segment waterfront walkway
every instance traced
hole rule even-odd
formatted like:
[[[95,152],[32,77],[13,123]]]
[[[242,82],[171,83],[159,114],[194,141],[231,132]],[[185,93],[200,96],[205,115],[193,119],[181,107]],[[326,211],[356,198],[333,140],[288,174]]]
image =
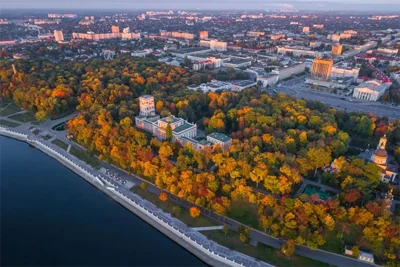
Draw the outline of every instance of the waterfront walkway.
[[[47,153],[68,165],[72,166],[81,176],[92,183],[96,183],[105,189],[115,194],[126,201],[147,213],[148,217],[152,218],[172,232],[184,239],[193,246],[198,246],[200,250],[205,252],[209,257],[215,259],[219,257],[221,265],[260,267],[272,267],[274,266],[260,261],[236,251],[231,250],[208,239],[197,231],[189,227],[180,221],[158,208],[153,204],[142,198],[123,186],[107,175],[102,173],[88,165],[59,147],[33,134],[29,131],[25,132],[20,132],[6,127],[0,126],[0,134],[16,138],[20,140],[24,140],[31,144],[36,145],[44,152],[48,151]]]
[[[369,266],[377,266],[353,258],[321,250],[313,250],[305,246],[296,245],[296,254],[333,265],[338,266],[352,266],[356,267]],[[111,178],[94,169],[60,148],[48,141],[43,140],[36,136],[32,136],[31,129],[32,125],[28,123],[23,123],[22,125],[11,129],[10,130],[19,132],[26,135],[31,135],[35,140],[37,139],[56,150],[65,157],[71,159],[78,164],[85,166],[94,175],[101,175],[101,180],[109,187],[119,189],[130,196],[134,194],[122,185]],[[153,184],[138,176],[130,175],[125,171],[104,162],[101,162],[104,168],[108,169],[118,174],[121,179],[138,185],[144,181],[149,184],[147,190],[158,195],[162,191]],[[270,236],[263,232],[253,229],[250,235],[251,239],[251,244],[255,245],[261,243],[275,248],[280,249],[284,241]],[[201,208],[201,211],[204,216],[223,224],[227,224],[232,230],[237,231],[241,223],[227,217],[221,216],[209,210]],[[52,126],[69,118],[64,118],[56,121],[47,122],[35,127],[43,131],[48,131],[51,135],[55,135],[61,140],[65,142],[69,145],[76,147],[76,144],[69,140],[65,136],[65,132],[58,132],[51,130]],[[227,254],[229,259],[237,259],[238,255],[245,258],[243,265],[248,266],[271,266],[267,264],[263,265],[259,265],[260,261],[240,253],[236,252],[235,256],[231,254]],[[171,200],[176,202],[180,205],[189,208],[195,204],[188,202],[173,195],[169,194]],[[197,238],[197,234],[202,236],[198,239],[202,241],[205,237],[190,227],[185,234],[196,235],[192,238]],[[207,243],[208,249],[213,249],[216,245]],[[248,264],[251,258],[255,265]],[[73,117],[73,113],[67,117]],[[9,128],[0,126],[2,128]],[[85,149],[79,146],[81,149]],[[207,239],[210,242],[214,242]]]
[[[222,230],[223,228],[223,226],[212,226],[208,227],[198,227],[192,228],[193,230],[198,231],[203,231],[218,230]]]

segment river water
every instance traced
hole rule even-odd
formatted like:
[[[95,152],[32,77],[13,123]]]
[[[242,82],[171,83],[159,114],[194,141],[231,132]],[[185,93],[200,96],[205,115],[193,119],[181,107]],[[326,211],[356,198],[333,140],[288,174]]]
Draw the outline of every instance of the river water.
[[[0,252],[1,266],[17,265],[24,266],[157,266],[204,266],[204,263],[114,201],[106,195],[66,168],[45,154],[23,142],[0,136],[0,221],[1,225],[0,240]]]

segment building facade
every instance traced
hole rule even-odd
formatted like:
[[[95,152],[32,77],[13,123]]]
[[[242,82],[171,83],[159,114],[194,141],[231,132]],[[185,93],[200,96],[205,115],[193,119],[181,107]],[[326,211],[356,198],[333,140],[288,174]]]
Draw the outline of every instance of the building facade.
[[[111,28],[111,32],[114,33],[119,33],[120,31],[119,26],[113,25]]]
[[[353,97],[358,99],[372,101],[377,101],[384,93],[390,86],[392,84],[386,83],[382,83],[376,80],[370,80],[362,83],[355,88],[354,87]]]
[[[201,40],[208,39],[208,31],[201,31],[199,34],[199,36]]]
[[[210,48],[214,51],[226,51],[227,49],[227,42],[223,42],[215,40],[211,40],[210,43]]]
[[[279,47],[278,45],[277,50],[277,52],[281,54],[284,54],[291,53],[296,57],[307,56],[312,57],[323,56],[325,53],[322,51],[317,51],[305,48],[306,47]]]
[[[343,66],[338,65],[340,66],[333,66],[331,72],[331,78],[351,77],[353,78],[353,81],[357,81],[359,74],[359,68],[355,68]]]
[[[54,30],[54,35],[55,39],[57,42],[64,41],[63,32],[58,30]]]
[[[332,55],[341,55],[343,50],[343,45],[339,44],[336,44],[332,46]]]
[[[230,144],[231,146],[232,139],[226,135],[221,133],[217,133],[216,132],[209,134],[207,137],[207,141],[214,144],[213,146],[220,146],[222,150],[226,150],[225,151],[229,150]]]
[[[278,80],[283,80],[288,78],[294,75],[299,74],[305,71],[306,65],[306,64],[304,61],[303,63],[299,63],[295,64],[285,67],[280,68],[275,70],[272,70],[271,74],[275,74],[279,76]]]
[[[222,145],[223,150],[229,148],[231,140],[230,138],[222,134],[218,134],[218,137],[222,136],[222,141],[217,138],[214,138],[212,133],[210,138],[207,137],[207,140],[198,140],[197,135],[197,126],[181,118],[176,117],[172,115],[162,118],[158,115],[155,114],[154,96],[144,95],[139,98],[140,111],[139,116],[135,116],[135,121],[136,127],[151,133],[154,136],[161,140],[166,140],[167,136],[167,131],[171,131],[172,137],[171,141],[180,143],[181,145],[191,144],[194,149],[201,150],[207,147],[213,148],[216,145]]]
[[[313,63],[312,68],[311,74],[314,79],[321,79],[326,80],[330,77],[332,69],[333,64],[333,60],[332,59],[328,59],[316,58]]]
[[[388,154],[385,148],[386,147],[387,139],[385,134],[380,140],[376,150],[374,152],[371,157],[371,161],[377,165],[381,170],[381,181],[385,183],[393,182],[395,178],[398,174],[398,166],[392,165],[393,164],[388,164]]]

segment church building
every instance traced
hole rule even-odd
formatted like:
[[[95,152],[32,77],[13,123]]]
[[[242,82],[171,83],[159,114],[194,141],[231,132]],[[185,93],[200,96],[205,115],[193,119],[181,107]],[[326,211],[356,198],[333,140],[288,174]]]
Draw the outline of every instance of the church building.
[[[385,136],[381,138],[377,147],[377,148],[371,157],[371,161],[381,168],[382,172],[382,179],[381,177],[382,182],[388,183],[390,182],[394,182],[395,178],[398,173],[398,166],[390,164],[388,164],[388,154],[385,148],[386,148],[387,139],[385,134]]]

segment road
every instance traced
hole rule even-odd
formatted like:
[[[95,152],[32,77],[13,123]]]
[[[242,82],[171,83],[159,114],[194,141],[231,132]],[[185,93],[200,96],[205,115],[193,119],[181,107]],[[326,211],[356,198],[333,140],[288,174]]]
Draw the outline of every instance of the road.
[[[358,111],[367,113],[371,113],[377,116],[383,117],[383,116],[387,117],[391,120],[400,120],[400,107],[393,106],[389,104],[383,104],[379,102],[362,101],[354,98],[350,97],[339,96],[334,94],[323,92],[311,89],[309,85],[305,84],[303,75],[282,83],[278,86],[274,86],[271,90],[275,89],[279,92],[282,92],[293,97],[302,99],[310,100],[319,101],[340,110],[347,111],[345,112]]]
[[[347,267],[351,266],[358,267],[369,267],[377,265],[367,263],[353,258],[321,250],[313,250],[304,246],[296,245],[296,254],[333,265]],[[262,243],[268,246],[280,249],[284,241],[273,237],[263,232],[253,229],[250,235],[252,244]],[[161,190],[153,184],[144,179],[134,175],[130,175],[125,171],[103,162],[102,165],[116,173],[122,178],[139,184],[144,181],[148,183],[147,190],[156,194],[160,194]],[[232,230],[237,231],[238,227],[243,224],[239,222],[224,216],[221,216],[211,211],[201,208],[202,214],[206,217],[220,223],[228,224]],[[169,199],[186,208],[190,208],[193,204],[182,199],[180,199],[173,195],[169,194]],[[319,183],[318,186],[322,186]],[[311,181],[309,182],[316,183]]]
[[[296,254],[310,258],[333,265],[346,267],[351,266],[360,267],[377,266],[356,259],[333,253],[321,250],[313,250],[304,246],[296,245]],[[120,181],[112,181],[112,182],[117,188],[122,189],[116,184],[124,185],[131,184],[123,181],[128,181],[137,184],[144,182],[148,183],[147,190],[158,195],[162,190],[153,184],[142,178],[134,175],[129,175],[126,171],[104,162],[100,162],[103,167],[118,175]],[[273,237],[263,232],[253,229],[250,234],[252,244],[262,243],[268,246],[280,249],[284,241]],[[203,215],[204,216],[221,224],[227,224],[232,230],[237,231],[241,223],[227,217],[219,215],[212,211],[199,207]],[[47,131],[50,135],[56,136],[69,145],[72,145],[81,149],[84,149],[72,141],[68,140],[65,136],[65,131],[58,132],[51,129],[51,127],[66,119],[66,118],[55,121],[49,121],[40,125],[35,127],[43,131]],[[193,206],[194,204],[178,197],[167,192],[169,195],[169,199],[187,209]],[[29,127],[33,125],[26,123],[22,123],[22,125],[15,128],[14,129],[18,131],[31,134]],[[68,156],[76,162],[78,159],[47,141],[42,140],[48,145],[53,147],[61,153]],[[104,176],[104,175],[89,166],[84,167],[89,168],[94,174]],[[246,257],[238,256],[241,253],[238,253],[233,257],[248,260]],[[126,188],[122,187],[123,190],[127,195],[129,192]],[[72,114],[67,117],[70,118],[75,115]],[[109,177],[105,179],[111,181]]]
[[[212,256],[209,259],[215,259],[214,254],[219,257],[218,264],[222,266],[238,266],[261,267],[274,267],[274,266],[258,260],[249,256],[222,246],[213,241],[208,239],[203,235],[157,207],[153,204],[130,191],[126,182],[122,179],[117,179],[100,171],[93,168],[56,145],[43,139],[39,136],[32,133],[29,129],[21,128],[22,130],[11,129],[14,133],[17,132],[22,134],[29,135],[26,139],[29,143],[40,144],[39,148],[43,151],[51,151],[51,153],[46,153],[53,156],[57,155],[57,159],[65,165],[74,170],[82,176],[86,180],[97,186],[100,184],[100,188],[105,192],[114,191],[114,194],[107,194],[122,204],[121,199],[130,204],[126,207],[132,211],[139,210],[137,206],[148,213],[147,217],[151,218],[152,222],[156,223],[158,218],[158,224],[163,226],[167,225],[175,231],[169,230],[169,232],[173,232],[173,236],[165,234],[180,244],[191,252],[189,248],[176,240],[182,240],[182,235],[192,243],[196,243],[196,251],[207,251]],[[190,244],[186,240],[184,244]],[[161,229],[156,227],[159,230],[164,233]],[[209,262],[214,262],[216,265],[215,261],[211,260]],[[132,207],[134,203],[136,207]]]

